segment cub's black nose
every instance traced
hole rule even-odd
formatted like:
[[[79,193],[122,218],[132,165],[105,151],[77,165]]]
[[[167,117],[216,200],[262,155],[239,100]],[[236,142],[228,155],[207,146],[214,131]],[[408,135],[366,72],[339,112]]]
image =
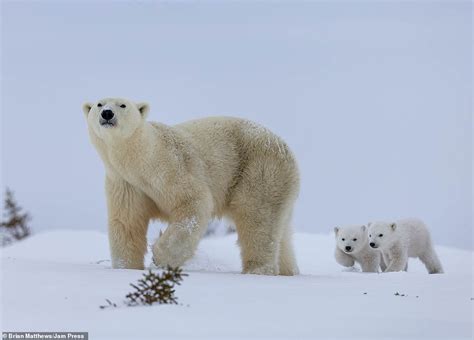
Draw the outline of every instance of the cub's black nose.
[[[375,243],[373,242],[371,242],[370,245],[371,247],[375,247]]]
[[[109,120],[113,118],[114,116],[114,114],[112,110],[103,110],[101,113],[101,117],[106,120]]]
[[[346,251],[350,251],[351,250],[351,246],[347,246],[345,247]]]

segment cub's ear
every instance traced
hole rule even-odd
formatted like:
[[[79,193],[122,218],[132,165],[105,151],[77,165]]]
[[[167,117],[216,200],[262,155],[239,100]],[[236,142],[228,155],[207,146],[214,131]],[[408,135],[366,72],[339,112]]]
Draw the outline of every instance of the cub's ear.
[[[87,102],[82,105],[82,109],[86,117],[88,115],[93,105],[93,104]]]
[[[364,225],[362,225],[361,228],[362,231],[366,231],[367,229],[368,228]]]
[[[146,118],[149,111],[149,105],[146,103],[136,103],[137,107],[143,118]]]
[[[395,230],[397,226],[396,223],[392,223],[391,225],[391,229],[394,231]]]
[[[337,235],[339,231],[339,228],[337,227],[334,228],[334,233]]]

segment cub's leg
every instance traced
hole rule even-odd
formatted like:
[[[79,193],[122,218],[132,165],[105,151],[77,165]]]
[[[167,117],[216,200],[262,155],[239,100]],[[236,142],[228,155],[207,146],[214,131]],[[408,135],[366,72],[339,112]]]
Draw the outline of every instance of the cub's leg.
[[[424,264],[426,268],[430,274],[435,274],[442,273],[444,272],[440,261],[435,251],[432,246],[428,247],[419,258]]]
[[[378,269],[380,265],[380,259],[378,256],[374,256],[366,259],[364,259],[360,262],[362,271],[365,272],[378,272]]]
[[[388,262],[389,263],[388,259],[387,262],[384,257],[382,252],[380,252],[380,257],[379,255],[380,261],[380,268],[383,273],[386,270],[387,266]]]
[[[407,265],[408,257],[407,251],[398,247],[394,247],[396,248],[393,248],[390,254],[390,258],[391,260],[388,266],[385,271],[386,272],[394,272],[403,271]]]
[[[351,267],[353,266],[355,262],[352,256],[349,255],[340,250],[337,246],[335,249],[335,258],[337,262],[341,265],[345,267]]]
[[[154,204],[146,195],[123,180],[118,178],[113,179],[107,176],[106,179],[106,191],[108,211],[108,232],[112,264],[113,268],[144,269],[144,258],[147,248],[146,235],[150,218],[154,208]]]

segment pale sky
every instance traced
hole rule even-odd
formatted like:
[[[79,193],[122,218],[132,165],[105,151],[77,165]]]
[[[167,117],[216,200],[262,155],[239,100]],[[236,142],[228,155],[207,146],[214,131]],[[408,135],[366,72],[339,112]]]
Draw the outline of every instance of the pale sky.
[[[210,115],[229,115],[248,118],[265,125],[286,140],[297,156],[302,176],[301,191],[294,216],[296,230],[314,233],[330,233],[335,226],[418,216],[429,224],[436,244],[472,248],[472,5],[467,2],[325,2],[271,1],[222,3],[214,2],[118,2],[2,1],[2,191],[6,184],[15,191],[17,199],[33,216],[32,226],[36,232],[49,229],[107,229],[102,163],[88,139],[86,123],[81,110],[82,103],[105,97],[122,97],[151,103],[149,119],[171,124]]]

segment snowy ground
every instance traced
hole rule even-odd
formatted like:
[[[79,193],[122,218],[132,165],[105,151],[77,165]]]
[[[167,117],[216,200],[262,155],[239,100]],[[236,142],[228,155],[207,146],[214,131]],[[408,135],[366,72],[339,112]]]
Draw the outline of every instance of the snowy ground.
[[[332,256],[334,239],[330,235],[297,234],[295,238],[298,259],[302,275],[295,277],[269,277],[240,274],[239,254],[234,235],[203,239],[196,257],[185,266],[189,275],[177,289],[180,305],[161,305],[150,307],[128,307],[100,310],[99,305],[104,304],[106,298],[119,303],[129,290],[129,283],[137,280],[141,275],[140,271],[110,269],[106,234],[88,231],[59,231],[39,234],[2,251],[2,330],[17,331],[89,331],[89,339],[206,338],[221,339],[236,338],[256,339],[303,338],[412,338],[472,339],[473,333],[473,252],[437,247],[446,272],[444,275],[428,275],[418,260],[411,260],[408,273],[366,274],[354,270],[348,271],[337,265]],[[397,292],[406,296],[395,296]]]

